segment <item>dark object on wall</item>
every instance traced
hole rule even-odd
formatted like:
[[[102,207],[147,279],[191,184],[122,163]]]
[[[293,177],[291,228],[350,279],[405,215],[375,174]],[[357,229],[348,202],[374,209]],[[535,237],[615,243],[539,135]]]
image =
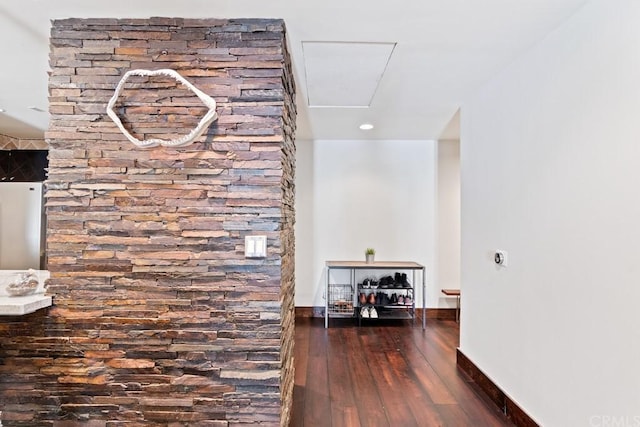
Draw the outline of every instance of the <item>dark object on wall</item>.
[[[0,182],[43,182],[46,178],[46,171],[48,167],[48,150],[0,150]]]

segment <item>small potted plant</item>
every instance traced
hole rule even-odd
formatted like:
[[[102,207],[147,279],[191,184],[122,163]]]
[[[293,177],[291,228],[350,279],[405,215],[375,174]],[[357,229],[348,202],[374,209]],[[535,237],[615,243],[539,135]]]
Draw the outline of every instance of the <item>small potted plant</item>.
[[[367,248],[365,251],[366,261],[367,264],[373,263],[374,262],[375,254],[375,249],[371,248]]]

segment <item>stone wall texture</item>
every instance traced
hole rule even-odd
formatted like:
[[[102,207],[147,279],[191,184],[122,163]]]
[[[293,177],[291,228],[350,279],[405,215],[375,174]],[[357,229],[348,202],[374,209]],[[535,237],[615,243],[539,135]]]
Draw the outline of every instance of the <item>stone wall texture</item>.
[[[280,20],[200,20],[153,18],[149,19],[71,19],[54,21],[51,35],[50,128],[46,134],[50,160],[46,194],[48,269],[52,272],[48,290],[54,297],[54,307],[25,316],[0,318],[0,414],[3,426],[288,426],[293,388],[294,286],[294,173],[295,89],[286,44],[284,23]],[[138,148],[125,139],[105,113],[106,105],[123,73],[135,69],[171,68],[217,100],[219,118],[195,144],[180,148]],[[189,132],[206,110],[195,96],[169,77],[133,78],[115,106],[126,127],[138,138],[172,138]],[[268,257],[260,259],[244,258],[244,237],[251,234],[268,236]]]

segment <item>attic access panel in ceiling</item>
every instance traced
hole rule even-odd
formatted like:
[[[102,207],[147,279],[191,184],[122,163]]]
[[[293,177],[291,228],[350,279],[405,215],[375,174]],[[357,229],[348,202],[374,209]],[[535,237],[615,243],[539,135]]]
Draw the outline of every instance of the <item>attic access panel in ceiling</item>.
[[[324,42],[302,41],[303,50],[308,102],[309,107],[329,107],[364,108],[370,105],[379,83],[383,76],[396,44],[397,43],[339,42]]]

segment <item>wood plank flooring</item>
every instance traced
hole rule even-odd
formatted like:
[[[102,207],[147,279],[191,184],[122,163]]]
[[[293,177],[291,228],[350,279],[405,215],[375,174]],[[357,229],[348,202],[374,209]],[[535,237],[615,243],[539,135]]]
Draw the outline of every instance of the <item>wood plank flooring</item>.
[[[409,321],[388,321],[384,324],[368,323],[359,328],[353,320],[331,319],[329,329],[325,329],[323,318],[296,318],[295,363],[295,383],[291,427],[379,427],[443,426],[450,427],[513,426],[488,399],[482,395],[466,375],[457,369],[455,352],[458,345],[459,333],[458,324],[450,320],[427,319],[427,329],[423,331],[418,320],[414,325]]]

